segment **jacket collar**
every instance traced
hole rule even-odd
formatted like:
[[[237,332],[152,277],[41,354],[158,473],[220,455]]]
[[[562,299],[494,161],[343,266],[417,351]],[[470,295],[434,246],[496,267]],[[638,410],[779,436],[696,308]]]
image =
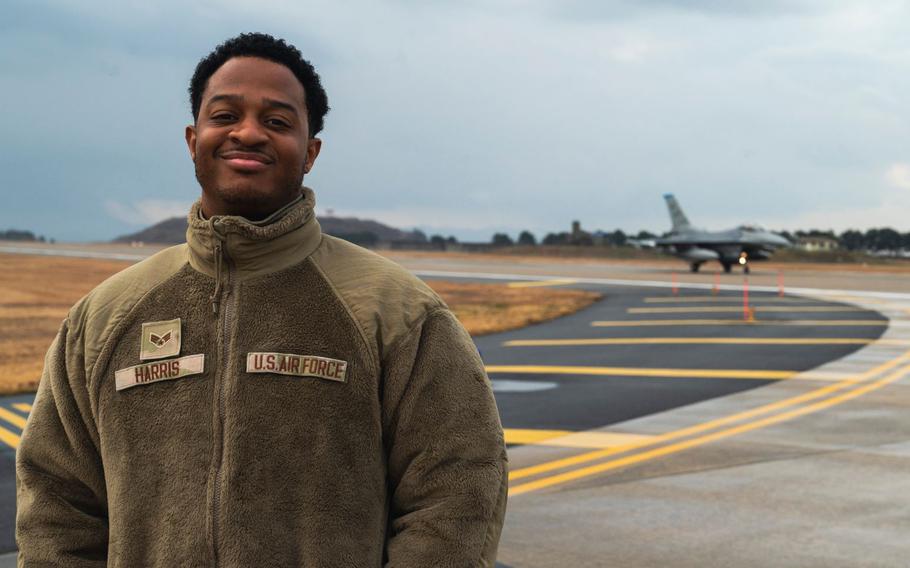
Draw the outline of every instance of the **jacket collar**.
[[[274,272],[302,262],[317,248],[321,240],[321,229],[314,213],[315,195],[311,188],[303,187],[299,197],[264,220],[255,222],[239,216],[216,216],[206,219],[202,214],[201,199],[192,205],[188,220],[187,239],[190,265],[195,269],[210,276],[216,276],[216,268],[224,262],[242,280],[259,275]],[[223,259],[216,258],[218,250],[222,251]]]

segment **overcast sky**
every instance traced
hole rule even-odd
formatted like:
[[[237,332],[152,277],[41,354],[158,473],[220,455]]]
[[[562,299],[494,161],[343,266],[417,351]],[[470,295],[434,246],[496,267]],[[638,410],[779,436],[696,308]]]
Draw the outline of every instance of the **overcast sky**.
[[[106,240],[184,212],[199,193],[182,135],[191,117],[185,89],[197,61],[221,41],[246,30],[273,33],[298,46],[320,71],[330,102],[320,159],[305,182],[317,191],[317,212],[373,218],[399,227],[486,241],[494,231],[566,231],[574,218],[587,228],[665,231],[670,225],[661,195],[673,192],[694,224],[719,229],[749,221],[775,229],[891,226],[910,231],[910,2],[724,0],[427,2],[423,1],[274,2],[119,2],[6,0],[0,28],[0,228],[28,229],[61,240]]]

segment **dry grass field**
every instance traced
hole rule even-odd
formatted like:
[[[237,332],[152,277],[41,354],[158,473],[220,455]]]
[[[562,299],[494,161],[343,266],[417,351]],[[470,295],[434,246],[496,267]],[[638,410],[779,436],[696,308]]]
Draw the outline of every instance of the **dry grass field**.
[[[43,365],[44,355],[70,307],[80,298],[107,277],[130,264],[122,262],[53,257],[0,254],[0,342],[0,394],[35,390]]]
[[[43,366],[44,355],[67,312],[76,301],[109,276],[130,264],[125,262],[72,258],[0,254],[0,394],[34,391]],[[431,280],[430,285],[443,297],[473,336],[516,328],[572,313],[599,299],[599,294],[577,290],[534,288],[513,288],[500,284],[473,284]]]
[[[602,297],[597,293],[580,290],[545,288],[514,288],[501,284],[468,283],[432,280],[427,283],[441,295],[470,333],[475,336],[516,329],[576,312]]]

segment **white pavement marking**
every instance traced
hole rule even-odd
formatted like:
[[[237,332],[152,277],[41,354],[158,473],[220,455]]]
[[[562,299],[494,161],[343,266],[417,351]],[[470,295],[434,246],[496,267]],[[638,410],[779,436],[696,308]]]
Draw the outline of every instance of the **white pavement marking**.
[[[32,247],[22,247],[1,245],[0,252],[5,253],[33,255],[52,256],[117,260],[132,261],[142,261],[151,255],[130,254],[90,251],[71,249],[51,249]]]
[[[498,379],[492,381],[494,392],[502,393],[535,392],[553,389],[559,387],[558,383],[553,382],[537,381],[507,380],[503,380]]]

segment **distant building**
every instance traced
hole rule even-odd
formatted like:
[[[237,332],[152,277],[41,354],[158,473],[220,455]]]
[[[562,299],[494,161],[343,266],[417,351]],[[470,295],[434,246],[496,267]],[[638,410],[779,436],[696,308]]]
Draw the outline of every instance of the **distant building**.
[[[835,250],[839,248],[839,244],[837,240],[829,237],[819,236],[804,236],[797,239],[796,248],[810,252],[815,252]]]
[[[581,225],[578,220],[573,221],[571,226],[572,230],[569,236],[570,244],[581,245],[589,245],[593,244],[592,235],[588,232],[581,229]]]

